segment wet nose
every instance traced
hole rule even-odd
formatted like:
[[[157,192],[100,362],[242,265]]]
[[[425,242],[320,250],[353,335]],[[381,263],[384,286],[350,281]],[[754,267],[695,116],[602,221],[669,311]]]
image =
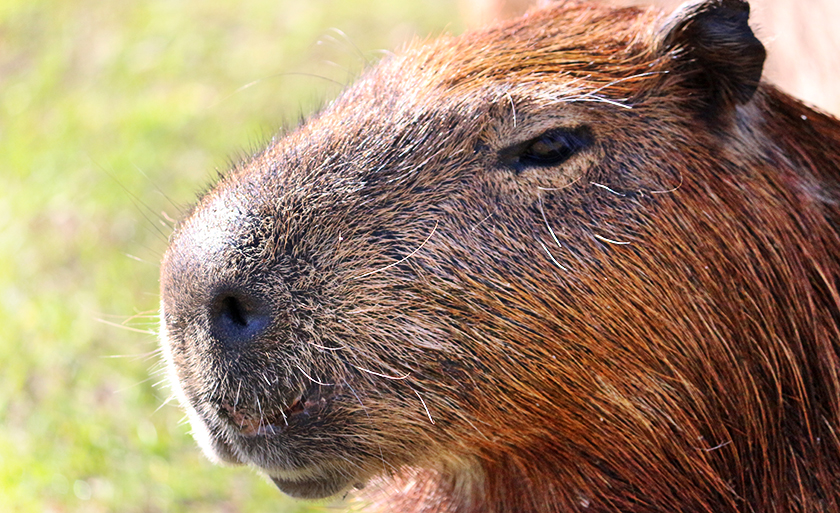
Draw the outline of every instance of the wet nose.
[[[271,310],[267,302],[251,294],[240,291],[223,291],[212,300],[210,309],[212,334],[225,350],[232,350],[242,348],[260,337],[271,326]]]

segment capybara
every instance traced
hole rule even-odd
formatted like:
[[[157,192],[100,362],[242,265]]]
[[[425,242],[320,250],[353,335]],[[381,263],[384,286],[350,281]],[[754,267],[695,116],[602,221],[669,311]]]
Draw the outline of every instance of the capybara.
[[[382,60],[322,111],[222,177],[176,227],[161,267],[161,340],[176,390],[205,454],[216,461],[257,466],[287,495],[316,499],[352,491],[358,507],[395,512],[791,512],[840,511],[840,123],[759,81],[766,52],[748,26],[749,5],[741,0],[707,0],[685,5],[669,16],[649,10],[564,1],[497,26],[412,46]]]

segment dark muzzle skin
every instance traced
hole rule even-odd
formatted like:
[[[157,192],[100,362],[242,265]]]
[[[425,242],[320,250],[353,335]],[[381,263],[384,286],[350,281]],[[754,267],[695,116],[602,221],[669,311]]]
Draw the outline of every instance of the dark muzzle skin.
[[[175,393],[188,413],[196,440],[214,462],[256,466],[289,496],[316,500],[358,488],[359,507],[381,511],[475,512],[622,511],[830,511],[840,509],[840,374],[838,194],[840,123],[759,82],[765,53],[748,26],[749,6],[738,0],[708,0],[685,5],[672,14],[565,2],[481,31],[409,47],[377,64],[324,110],[224,176],[177,225],[161,266],[161,340]]]

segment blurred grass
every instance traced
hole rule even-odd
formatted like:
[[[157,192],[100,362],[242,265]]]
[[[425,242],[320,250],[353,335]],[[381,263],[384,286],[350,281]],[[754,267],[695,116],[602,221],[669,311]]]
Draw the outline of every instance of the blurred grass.
[[[0,511],[127,511],[316,511],[285,498],[251,470],[214,467],[200,455],[175,404],[162,406],[167,397],[156,352],[157,267],[170,229],[166,217],[173,218],[237,156],[260,146],[284,121],[291,122],[331,97],[361,69],[365,60],[376,60],[375,48],[394,48],[412,36],[461,30],[452,1],[396,2],[385,0],[232,1],[162,0],[111,2],[91,0],[1,0],[0,13],[0,363]],[[129,325],[135,332],[97,321]]]

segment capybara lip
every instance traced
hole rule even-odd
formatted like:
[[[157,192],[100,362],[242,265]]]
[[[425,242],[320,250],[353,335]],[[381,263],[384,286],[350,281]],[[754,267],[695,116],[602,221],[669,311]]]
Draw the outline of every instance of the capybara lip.
[[[228,403],[222,403],[220,410],[220,414],[237,433],[245,437],[270,436],[279,434],[287,431],[290,425],[304,426],[308,420],[317,420],[321,414],[327,409],[334,397],[332,390],[328,392],[321,390],[321,386],[314,386],[290,401],[288,406],[264,410],[252,405],[248,406],[242,405],[234,406]]]
[[[333,496],[347,488],[351,481],[333,475],[320,477],[310,478],[306,478],[295,480],[271,476],[273,482],[279,490],[293,497],[303,499],[321,499]]]
[[[231,425],[237,430],[240,435],[248,437],[271,435],[278,433],[288,424],[288,415],[298,408],[300,402],[300,398],[294,400],[292,406],[286,409],[279,409],[273,412],[255,412],[249,408],[236,408],[229,405],[223,405],[222,408]]]

